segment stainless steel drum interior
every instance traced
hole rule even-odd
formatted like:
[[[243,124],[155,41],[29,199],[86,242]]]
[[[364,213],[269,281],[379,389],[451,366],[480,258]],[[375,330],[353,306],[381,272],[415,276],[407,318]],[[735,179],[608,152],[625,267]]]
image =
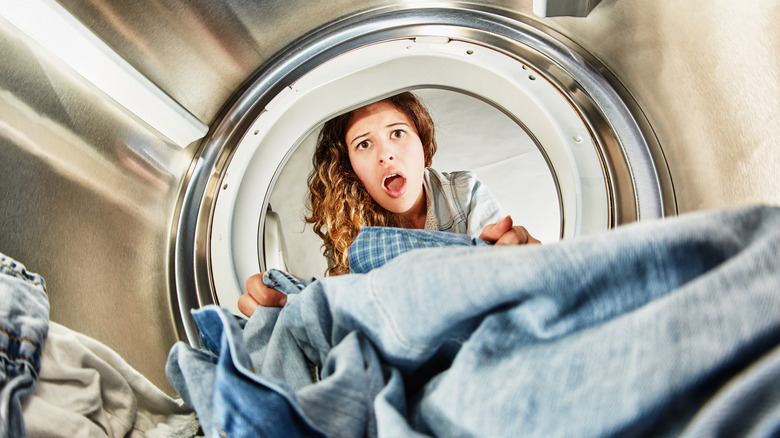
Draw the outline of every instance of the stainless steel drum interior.
[[[280,91],[332,57],[376,42],[419,36],[444,36],[506,52],[554,84],[588,123],[602,159],[611,202],[612,226],[635,220],[749,203],[780,204],[780,184],[775,174],[780,158],[775,142],[780,135],[780,11],[772,0],[756,0],[748,5],[722,0],[699,2],[602,0],[586,17],[539,18],[532,11],[532,2],[479,1],[466,3],[398,2],[244,2],[232,1],[153,2],[83,1],[61,0],[61,4],[146,77],[211,129],[207,137],[182,148],[163,138],[17,31],[11,24],[0,18],[0,146],[3,194],[0,251],[20,260],[46,278],[53,320],[105,342],[158,385],[170,392],[163,368],[169,348],[176,340],[194,341],[186,310],[215,300],[209,275],[209,222],[218,186],[245,131]]]

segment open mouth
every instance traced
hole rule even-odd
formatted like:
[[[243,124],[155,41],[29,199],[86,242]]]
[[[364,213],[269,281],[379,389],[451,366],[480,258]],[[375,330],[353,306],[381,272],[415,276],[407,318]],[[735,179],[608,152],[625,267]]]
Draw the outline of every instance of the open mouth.
[[[388,194],[395,197],[402,195],[407,179],[398,174],[390,174],[384,178],[382,183],[383,187]]]

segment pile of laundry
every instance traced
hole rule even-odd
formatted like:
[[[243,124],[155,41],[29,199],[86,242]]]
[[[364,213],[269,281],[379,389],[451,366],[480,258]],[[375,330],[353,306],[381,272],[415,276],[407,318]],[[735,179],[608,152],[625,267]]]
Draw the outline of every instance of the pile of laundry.
[[[437,247],[435,232],[364,227],[350,251],[350,259],[361,259],[359,273],[304,282],[277,270],[266,274],[265,283],[289,294],[284,309],[259,308],[245,324],[223,309],[211,306],[194,312],[202,337],[201,349],[178,343],[171,351],[166,370],[172,385],[200,417],[204,431],[213,436],[507,436],[576,437],[616,436],[778,436],[780,424],[780,208],[747,207],[629,225],[598,235],[542,246],[493,247],[448,234],[446,247]],[[394,248],[389,257],[381,248]]]
[[[180,400],[172,399],[129,365],[114,351],[96,340],[49,320],[49,302],[45,290],[45,281],[41,276],[26,269],[24,265],[0,253],[0,397],[0,438],[38,437],[175,437],[190,438],[199,433],[199,424],[194,412]]]
[[[353,274],[304,281],[281,271],[266,272],[263,281],[289,295],[285,308],[259,308],[248,321],[216,305],[193,311],[202,339],[198,349],[181,342],[172,347],[165,372],[182,400],[168,398],[102,344],[49,321],[44,281],[7,256],[0,259],[0,358],[2,362],[2,437],[33,436],[89,436],[93,430],[111,436],[306,436],[560,436],[778,436],[780,426],[780,208],[759,206],[689,214],[669,219],[627,225],[608,232],[548,245],[494,246],[463,236],[428,231],[365,227],[350,250]]]

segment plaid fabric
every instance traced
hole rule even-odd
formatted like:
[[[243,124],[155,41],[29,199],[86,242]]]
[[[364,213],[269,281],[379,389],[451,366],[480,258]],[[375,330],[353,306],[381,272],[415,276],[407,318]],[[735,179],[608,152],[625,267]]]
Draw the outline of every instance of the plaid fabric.
[[[350,269],[351,273],[366,273],[385,264],[394,258],[406,252],[416,249],[455,246],[465,246],[488,245],[488,243],[478,238],[472,238],[467,235],[447,232],[427,230],[384,227],[372,227],[368,226],[362,228],[348,250]]]

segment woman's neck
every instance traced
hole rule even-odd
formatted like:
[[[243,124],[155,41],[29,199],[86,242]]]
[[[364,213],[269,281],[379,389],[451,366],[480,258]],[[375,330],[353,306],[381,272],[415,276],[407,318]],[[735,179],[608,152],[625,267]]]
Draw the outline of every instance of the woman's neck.
[[[403,213],[399,213],[397,216],[401,227],[406,228],[421,229],[425,228],[427,213],[427,197],[424,189],[421,190],[419,198],[409,210]]]

